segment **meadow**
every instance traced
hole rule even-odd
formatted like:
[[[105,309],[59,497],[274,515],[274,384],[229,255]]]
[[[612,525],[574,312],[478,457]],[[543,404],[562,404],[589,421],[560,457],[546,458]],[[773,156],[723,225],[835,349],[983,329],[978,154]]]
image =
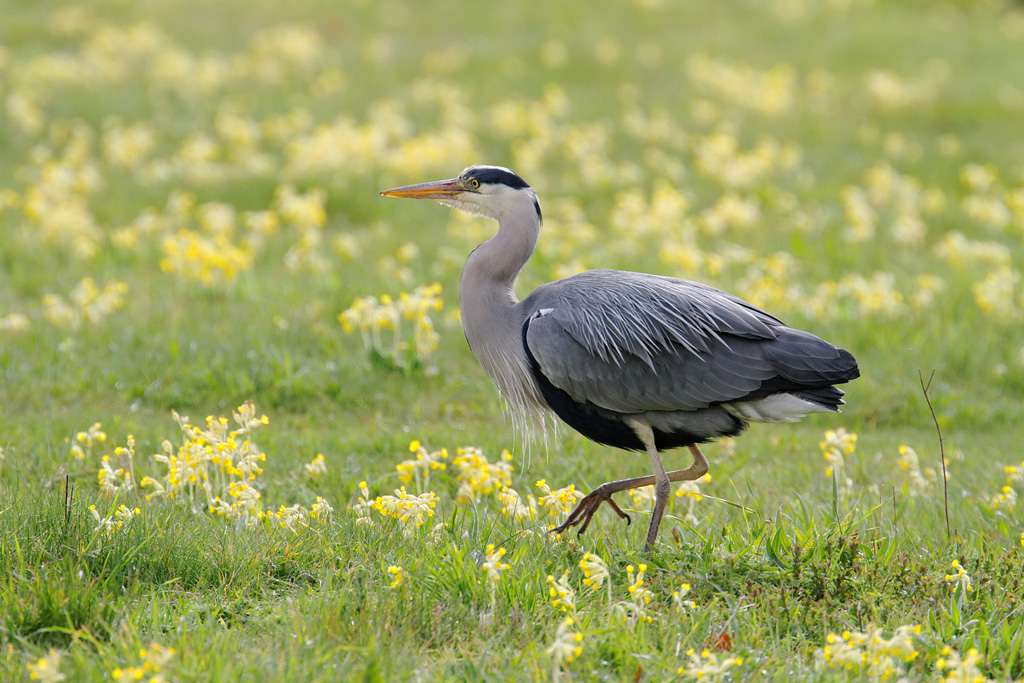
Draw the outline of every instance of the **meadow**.
[[[0,3],[0,679],[7,681],[337,681],[341,680],[1024,681],[1024,334],[1024,8],[1013,2],[838,0],[563,2],[198,2],[190,0]],[[385,188],[454,176],[472,162],[510,166],[538,191],[545,218],[538,250],[519,278],[518,293],[587,268],[621,268],[695,279],[732,292],[855,353],[863,376],[849,385],[843,413],[811,416],[798,425],[755,425],[739,437],[707,446],[709,477],[676,488],[655,552],[640,552],[653,496],[645,490],[618,497],[632,525],[604,509],[583,536],[547,534],[589,489],[608,480],[650,473],[647,457],[597,446],[564,427],[532,439],[518,433],[464,340],[458,317],[458,276],[465,257],[495,226],[432,204],[380,198]],[[664,455],[670,470],[690,464],[686,450]]]

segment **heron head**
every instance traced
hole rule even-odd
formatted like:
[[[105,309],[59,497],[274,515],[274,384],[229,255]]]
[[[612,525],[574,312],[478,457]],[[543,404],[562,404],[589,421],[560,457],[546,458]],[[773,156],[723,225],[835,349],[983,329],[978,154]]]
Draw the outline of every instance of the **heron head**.
[[[540,210],[536,195],[530,186],[515,173],[504,167],[480,165],[475,165],[467,168],[455,178],[412,185],[381,191],[382,196],[412,198],[433,199],[442,204],[473,214],[481,215],[497,220],[510,211],[520,209],[525,205],[534,207],[539,220]]]

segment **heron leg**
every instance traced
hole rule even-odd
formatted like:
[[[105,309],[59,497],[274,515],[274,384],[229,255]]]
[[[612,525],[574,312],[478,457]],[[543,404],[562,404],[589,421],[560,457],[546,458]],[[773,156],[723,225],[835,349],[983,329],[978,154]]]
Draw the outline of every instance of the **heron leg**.
[[[653,550],[663,514],[671,493],[671,483],[665,470],[656,447],[653,432],[649,426],[643,424],[642,428],[634,427],[647,449],[654,472],[655,503],[644,547],[645,553]]]
[[[649,528],[644,547],[645,553],[653,550],[660,526],[661,521],[671,493],[671,482],[696,480],[706,474],[708,467],[708,463],[704,455],[697,445],[689,445],[694,458],[694,463],[686,469],[666,473],[657,450],[654,446],[653,433],[649,443],[645,441],[655,473],[654,478],[656,500]]]
[[[631,521],[629,515],[622,511],[611,497],[615,493],[658,483],[655,475],[651,475],[603,483],[581,500],[563,524],[551,530],[551,533],[562,533],[579,524],[578,536],[585,531],[602,503],[607,502],[620,518],[627,520],[627,525]],[[708,463],[702,451],[694,444],[689,447],[694,457],[694,462],[690,467],[665,473],[657,451],[653,446],[654,441],[652,432],[649,440],[640,437],[649,453],[653,453],[652,464],[657,462],[655,470],[661,470],[668,482],[673,482],[695,480],[707,473]],[[656,510],[657,517],[652,519],[645,548],[650,549],[653,545],[668,498],[665,494],[660,511]]]

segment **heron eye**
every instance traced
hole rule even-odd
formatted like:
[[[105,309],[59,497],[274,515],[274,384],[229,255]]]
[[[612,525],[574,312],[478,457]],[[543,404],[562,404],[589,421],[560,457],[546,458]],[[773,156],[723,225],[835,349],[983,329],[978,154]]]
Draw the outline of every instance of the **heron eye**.
[[[470,182],[471,187],[474,189],[479,189],[480,185],[480,182],[475,178],[471,178],[469,182]]]

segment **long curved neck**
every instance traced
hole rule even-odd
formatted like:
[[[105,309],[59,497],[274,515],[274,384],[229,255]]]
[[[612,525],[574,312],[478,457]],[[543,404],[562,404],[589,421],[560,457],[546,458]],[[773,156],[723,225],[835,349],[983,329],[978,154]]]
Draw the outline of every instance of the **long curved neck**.
[[[517,276],[534,251],[539,233],[540,223],[534,200],[511,203],[497,218],[499,226],[496,235],[475,248],[467,260],[462,272],[460,288],[460,309],[464,331],[471,348],[488,373],[494,378],[500,354],[509,352],[509,344],[520,345],[517,326],[512,309],[518,301],[513,286]]]
[[[540,219],[536,198],[532,190],[505,205],[497,215],[498,231],[492,238],[477,246],[467,260],[463,269],[460,288],[460,309],[465,336],[474,354],[507,402],[507,406],[522,424],[541,415],[546,405],[536,384],[532,381],[522,338],[522,312],[516,309],[518,301],[514,291],[515,279],[533,252],[539,235]]]
[[[498,219],[498,231],[492,238],[480,244],[470,255],[463,269],[462,287],[481,288],[499,287],[510,292],[516,278],[533,253],[539,235],[540,223],[534,203],[519,202],[506,210]],[[511,298],[515,301],[514,291]]]

